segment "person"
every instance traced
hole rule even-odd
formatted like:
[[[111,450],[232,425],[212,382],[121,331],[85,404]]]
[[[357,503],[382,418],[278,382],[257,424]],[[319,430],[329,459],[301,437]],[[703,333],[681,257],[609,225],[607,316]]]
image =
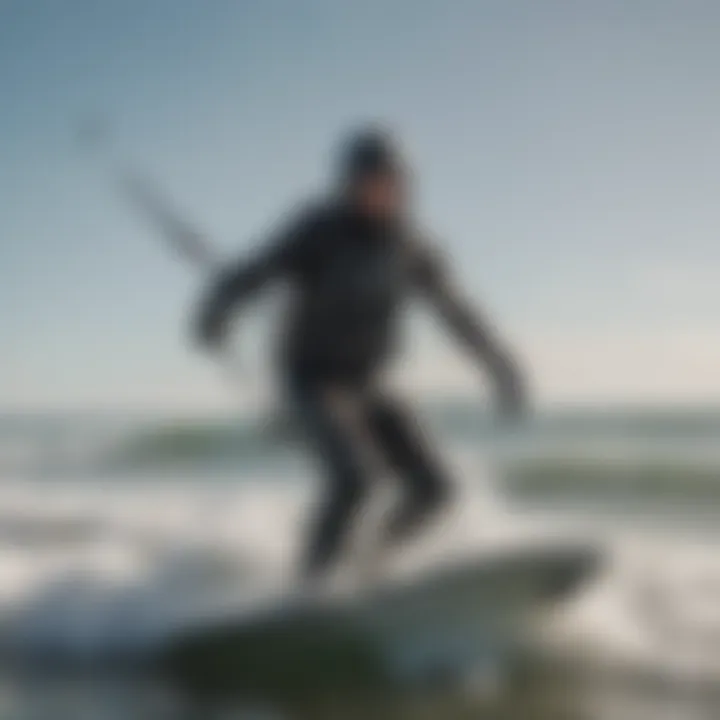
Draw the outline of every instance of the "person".
[[[391,394],[385,371],[398,346],[401,313],[409,300],[424,296],[494,382],[503,416],[518,417],[525,403],[524,385],[515,361],[497,339],[488,323],[464,301],[440,254],[410,213],[408,165],[391,134],[382,128],[366,127],[351,134],[341,149],[336,184],[329,196],[303,207],[250,256],[220,272],[201,301],[195,331],[201,344],[208,349],[220,347],[233,312],[269,283],[285,282],[293,293],[278,350],[277,369],[283,389],[306,440],[322,467],[327,483],[319,513],[313,520],[302,572],[308,577],[320,576],[339,560],[355,516],[363,507],[373,481],[387,468],[401,478],[405,497],[388,519],[380,540],[390,545],[411,537],[447,505],[453,493],[450,478],[412,411]]]

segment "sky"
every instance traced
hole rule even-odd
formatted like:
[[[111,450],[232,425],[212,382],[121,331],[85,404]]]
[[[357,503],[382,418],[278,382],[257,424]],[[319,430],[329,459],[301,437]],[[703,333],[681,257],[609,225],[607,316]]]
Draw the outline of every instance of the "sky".
[[[720,223],[720,96],[718,89],[720,5],[710,0],[568,2],[559,0],[275,0],[133,0],[99,3],[92,0],[0,0],[0,335],[2,342],[0,410],[102,407],[225,408],[239,402],[262,368],[248,359],[242,387],[231,387],[211,360],[190,347],[190,312],[203,286],[202,272],[181,262],[116,196],[106,170],[112,162],[134,162],[147,170],[222,252],[232,256],[250,247],[285,209],[323,187],[338,138],[357,122],[382,120],[399,133],[416,169],[420,217],[444,243],[460,281],[523,359],[539,402],[716,402],[720,397],[720,287],[714,271],[720,257],[716,233]],[[411,392],[467,392],[482,381],[445,336],[428,322],[411,333],[403,381]],[[99,117],[112,127],[112,150],[99,157],[78,144],[79,130]],[[257,357],[258,337],[245,328],[237,338],[245,356]]]

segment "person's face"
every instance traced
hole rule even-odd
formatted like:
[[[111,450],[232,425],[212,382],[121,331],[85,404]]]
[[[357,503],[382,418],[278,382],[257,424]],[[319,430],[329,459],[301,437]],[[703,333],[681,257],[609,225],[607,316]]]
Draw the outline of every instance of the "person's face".
[[[401,211],[403,200],[403,191],[400,180],[395,176],[389,173],[368,176],[357,181],[352,190],[352,197],[358,208],[365,214],[369,216],[382,218],[395,216]]]

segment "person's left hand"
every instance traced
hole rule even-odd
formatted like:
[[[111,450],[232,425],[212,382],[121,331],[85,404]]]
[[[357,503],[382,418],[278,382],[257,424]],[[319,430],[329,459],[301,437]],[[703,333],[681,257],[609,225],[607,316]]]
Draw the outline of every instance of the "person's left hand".
[[[193,338],[198,346],[206,350],[213,351],[222,345],[225,338],[226,331],[225,324],[221,318],[215,313],[208,312],[207,308],[202,308],[200,313],[195,317],[192,329]]]

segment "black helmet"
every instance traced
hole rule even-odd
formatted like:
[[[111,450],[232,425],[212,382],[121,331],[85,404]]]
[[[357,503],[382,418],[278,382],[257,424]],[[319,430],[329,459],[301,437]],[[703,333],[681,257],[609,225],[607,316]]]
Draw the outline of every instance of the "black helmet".
[[[353,133],[347,138],[341,149],[339,163],[339,177],[343,184],[351,183],[366,176],[386,173],[404,175],[406,170],[402,155],[391,133],[384,129],[376,127],[368,127]]]

